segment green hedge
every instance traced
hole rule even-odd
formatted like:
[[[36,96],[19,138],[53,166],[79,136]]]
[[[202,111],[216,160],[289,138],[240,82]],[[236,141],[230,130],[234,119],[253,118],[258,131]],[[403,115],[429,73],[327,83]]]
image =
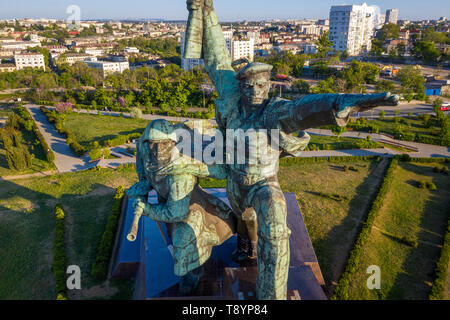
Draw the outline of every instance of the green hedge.
[[[441,251],[441,255],[437,263],[435,270],[435,279],[432,285],[431,290],[429,297],[430,300],[441,300],[444,298],[444,294],[446,287],[446,281],[448,274],[448,267],[450,260],[450,219],[448,222],[446,234],[444,239],[444,243]]]
[[[114,244],[115,237],[118,227],[118,222],[120,217],[122,202],[125,194],[125,190],[123,186],[117,187],[116,194],[113,200],[113,204],[108,218],[106,227],[101,240],[96,259],[92,267],[91,276],[99,280],[103,280],[107,278],[109,262],[111,257]]]
[[[41,146],[44,152],[47,161],[52,163],[55,159],[55,157],[54,153],[45,140],[44,136],[43,136],[35,122],[33,118],[27,109],[19,105],[18,109],[20,114],[25,120],[26,121],[32,121],[32,129],[38,139]]]
[[[386,195],[389,190],[393,180],[395,168],[397,167],[399,161],[399,157],[394,157],[391,162],[386,171],[383,182],[381,185],[376,198],[373,203],[367,217],[366,223],[363,225],[360,233],[349,256],[346,267],[341,277],[332,297],[333,300],[349,300],[349,286],[352,278],[358,268],[362,251],[366,242],[369,237],[376,217],[383,204]]]
[[[184,114],[183,112],[179,112],[171,110],[167,111],[156,110],[146,109],[141,109],[144,115],[145,114],[160,115],[164,115],[176,117],[181,117],[201,119],[211,119],[215,117],[215,113],[207,111],[200,111]],[[79,104],[75,104],[74,108],[78,109],[104,111],[106,106],[98,105],[94,106],[90,105]],[[108,110],[112,112],[127,113],[131,113],[131,108],[126,106],[126,108],[114,106],[107,106]],[[58,102],[46,101],[37,101],[36,103],[40,105],[54,106]]]
[[[381,156],[377,155],[375,156],[354,156],[356,157],[348,156],[342,156],[320,157],[310,157],[306,158],[298,157],[288,157],[280,159],[280,165],[284,165],[304,163],[309,163],[332,162],[347,162],[366,161],[370,161],[374,160],[379,161],[381,160]]]
[[[61,205],[57,205],[55,208],[55,229],[54,248],[54,252],[53,271],[55,280],[57,296],[57,300],[63,300],[67,299],[67,286],[66,281],[67,259],[66,255],[65,234],[65,215],[63,209]]]

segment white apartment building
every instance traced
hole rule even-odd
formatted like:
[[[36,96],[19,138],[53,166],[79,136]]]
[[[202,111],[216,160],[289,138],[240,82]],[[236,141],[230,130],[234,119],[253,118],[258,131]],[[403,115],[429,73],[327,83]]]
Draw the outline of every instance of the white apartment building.
[[[16,66],[13,64],[7,63],[9,64],[0,64],[0,73],[3,72],[12,72],[16,70]]]
[[[139,49],[138,49],[135,47],[126,47],[124,50],[125,53],[138,53],[140,52]]]
[[[130,70],[129,61],[121,62],[99,61],[90,61],[86,60],[88,61],[84,61],[89,67],[101,70],[103,72],[103,76],[106,76],[117,72],[121,73],[126,70]]]
[[[231,39],[231,55],[232,61],[235,61],[242,58],[247,58],[251,63],[254,59],[254,40],[252,37],[251,39],[245,40],[235,40]]]
[[[59,56],[55,56],[54,59],[58,61],[58,63],[69,63],[67,64],[72,65],[78,62],[83,62],[89,58],[92,62],[92,58],[95,58],[96,61],[96,57],[86,53],[67,53]]]
[[[330,25],[329,38],[334,44],[334,49],[337,51],[346,51],[351,55],[356,55],[370,51],[371,47],[371,41],[373,36],[375,25],[374,17],[375,15],[375,8],[364,3],[361,5],[346,5],[332,6],[330,12]]]
[[[93,56],[100,56],[105,54],[105,50],[100,48],[89,48],[85,49],[85,54]]]
[[[388,24],[388,23],[397,24],[398,19],[399,11],[398,9],[388,9],[386,12],[386,18],[385,23]]]
[[[233,30],[224,30],[223,32],[227,46],[231,56],[232,61],[238,60],[242,58],[247,58],[251,63],[254,59],[255,42],[253,38],[245,40],[233,40]],[[191,70],[196,67],[205,65],[203,59],[183,59],[184,52],[185,32],[182,31],[180,40],[181,42],[181,57],[182,55],[181,64],[182,69],[187,70]]]
[[[38,42],[30,41],[20,41],[16,42],[4,42],[0,43],[0,50],[4,50],[6,51],[11,50],[16,51],[25,50],[28,48],[38,47],[41,46],[41,43],[37,41]]]
[[[14,57],[17,70],[19,70],[23,69],[27,67],[36,68],[42,68],[45,72],[45,64],[44,55],[40,53],[22,53],[20,54],[16,54]]]

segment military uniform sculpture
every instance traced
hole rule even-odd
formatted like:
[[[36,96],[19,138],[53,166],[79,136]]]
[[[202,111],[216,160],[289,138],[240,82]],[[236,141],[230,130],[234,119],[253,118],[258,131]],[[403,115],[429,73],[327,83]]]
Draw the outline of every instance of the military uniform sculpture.
[[[272,66],[260,63],[250,63],[237,73],[233,69],[229,52],[211,0],[188,0],[187,5],[190,12],[186,37],[185,58],[204,58],[206,69],[217,90],[219,97],[216,101],[216,119],[220,129],[224,132],[228,129],[280,129],[279,142],[280,152],[294,155],[305,148],[309,140],[308,135],[304,133],[297,137],[291,134],[309,128],[326,125],[346,125],[351,113],[367,110],[380,105],[397,105],[399,97],[388,94],[366,95],[338,94],[310,95],[295,101],[279,99],[268,99]],[[290,232],[286,223],[287,210],[284,196],[277,179],[278,162],[264,163],[258,160],[255,164],[248,161],[244,164],[228,164],[227,183],[227,194],[233,209],[238,216],[238,248],[235,256],[237,260],[257,255],[258,272],[257,281],[257,299],[286,299],[288,274],[290,259],[289,242]]]
[[[135,198],[134,206],[137,211],[153,220],[166,223],[168,231],[173,243],[174,273],[183,277],[180,286],[180,292],[184,294],[190,293],[195,290],[202,274],[202,266],[209,259],[212,247],[221,244],[235,233],[236,219],[233,213],[225,203],[207,193],[198,186],[197,179],[194,175],[186,173],[174,174],[167,174],[167,168],[183,172],[182,168],[186,163],[198,170],[197,176],[214,176],[218,178],[224,178],[225,174],[222,167],[218,166],[209,168],[202,163],[192,164],[192,160],[177,152],[175,145],[177,138],[173,126],[165,120],[155,120],[148,125],[143,136],[137,143],[137,171],[140,181],[127,191],[129,198]],[[157,191],[159,203],[155,205],[151,205],[144,199],[152,189]]]

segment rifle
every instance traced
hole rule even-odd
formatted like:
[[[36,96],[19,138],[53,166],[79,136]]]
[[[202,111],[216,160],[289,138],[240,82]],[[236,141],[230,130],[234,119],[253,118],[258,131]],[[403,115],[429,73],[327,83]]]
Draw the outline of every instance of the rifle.
[[[140,207],[137,207],[135,210],[134,215],[134,219],[131,227],[129,232],[127,236],[127,240],[131,242],[134,242],[137,238],[138,229],[139,225],[139,222],[144,210]]]

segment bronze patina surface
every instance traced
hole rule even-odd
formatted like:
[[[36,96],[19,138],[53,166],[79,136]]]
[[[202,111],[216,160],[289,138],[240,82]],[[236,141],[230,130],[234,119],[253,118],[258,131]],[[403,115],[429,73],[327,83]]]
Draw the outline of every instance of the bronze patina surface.
[[[280,154],[294,155],[305,148],[310,140],[306,133],[301,133],[299,137],[291,135],[305,129],[326,125],[336,125],[343,126],[347,124],[350,114],[383,105],[398,105],[398,97],[387,93],[368,95],[346,94],[327,94],[309,95],[295,101],[291,101],[278,98],[268,99],[270,86],[271,66],[260,63],[250,63],[238,73],[234,72],[230,55],[216,14],[214,10],[212,0],[188,0],[189,19],[187,28],[204,33],[194,35],[190,33],[186,45],[190,52],[202,53],[208,75],[213,82],[219,95],[216,101],[216,120],[224,136],[227,129],[270,129],[281,129],[279,137]],[[286,299],[290,253],[289,244],[290,231],[286,223],[286,202],[277,179],[278,161],[268,163],[247,161],[243,164],[227,164],[227,194],[232,207],[238,217],[238,249],[234,258],[241,260],[255,255],[256,250],[258,268],[257,283],[257,299]]]

